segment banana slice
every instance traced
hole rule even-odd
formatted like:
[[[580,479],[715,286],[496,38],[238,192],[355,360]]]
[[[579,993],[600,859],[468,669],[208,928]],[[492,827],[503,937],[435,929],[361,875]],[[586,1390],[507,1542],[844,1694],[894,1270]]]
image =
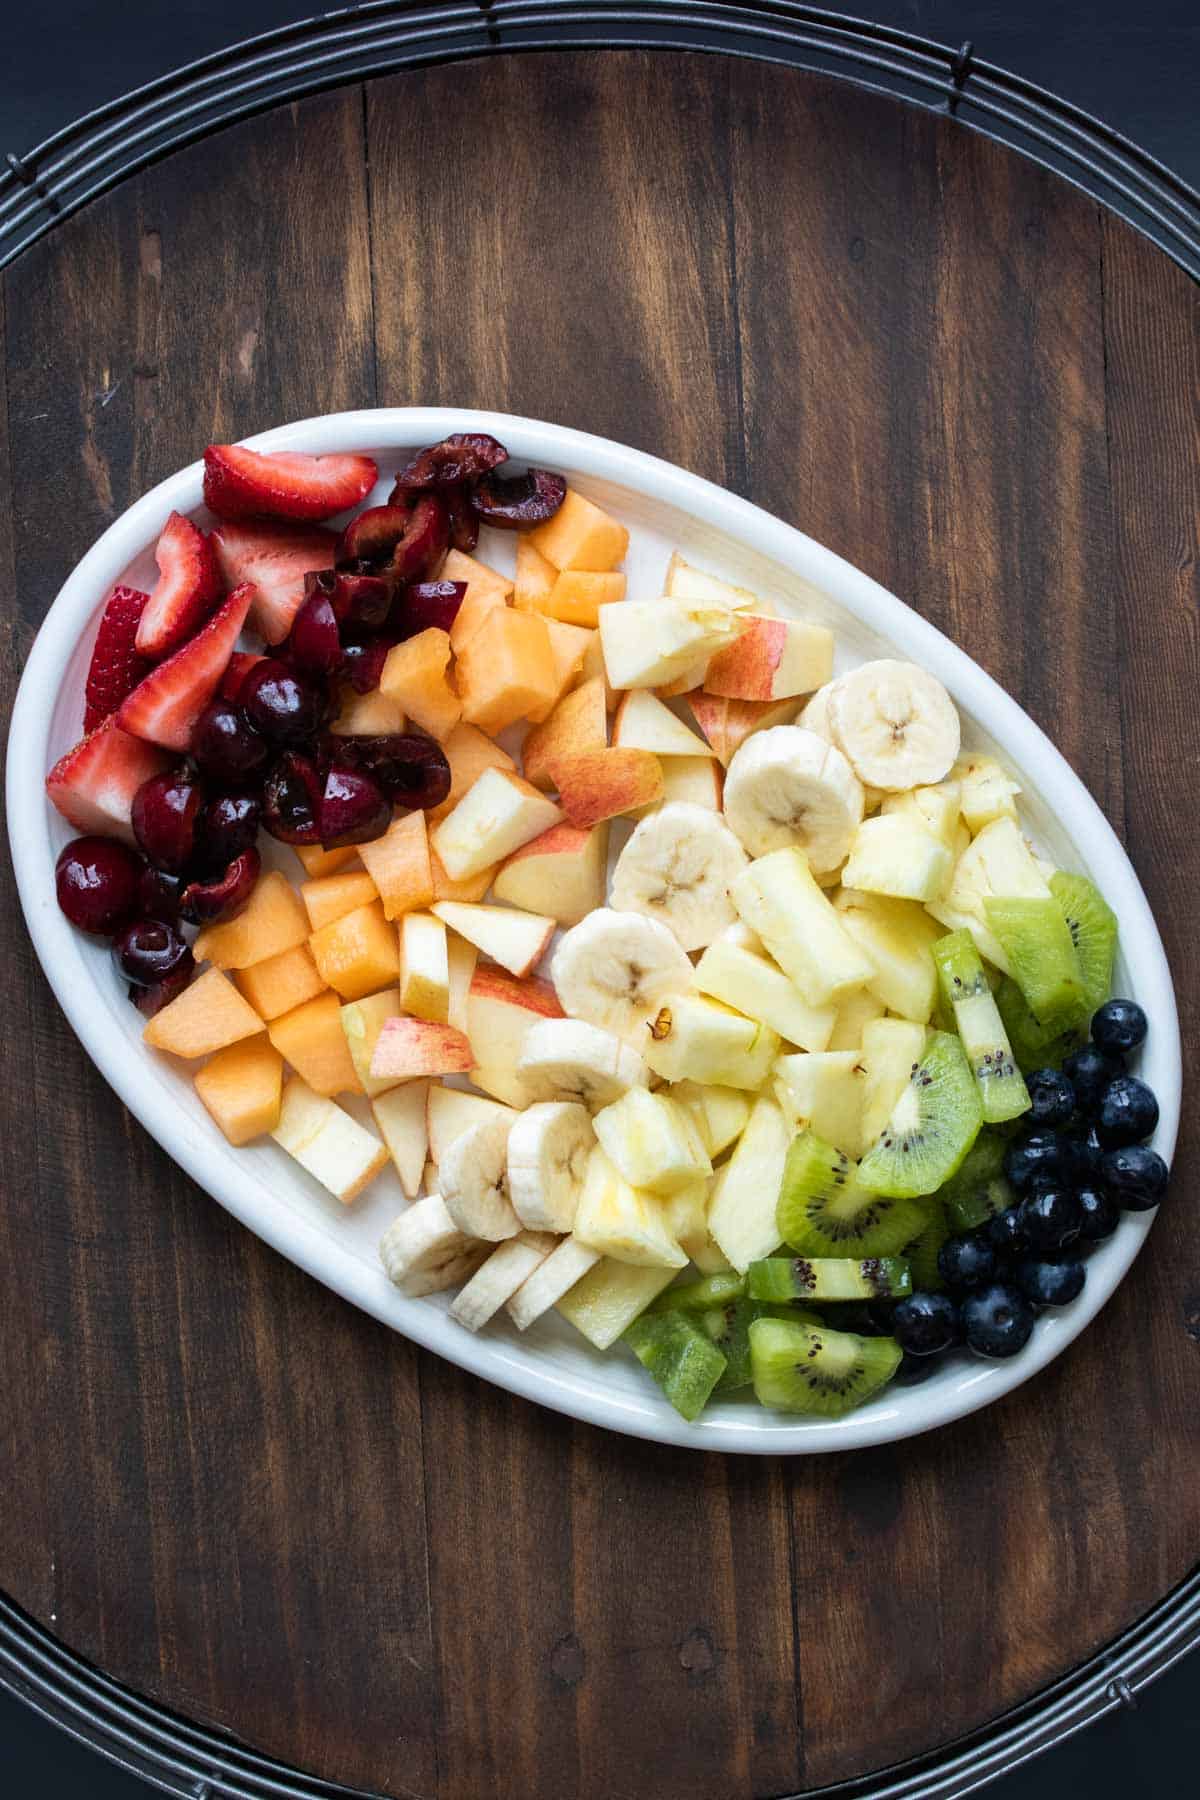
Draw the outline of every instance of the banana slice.
[[[456,1297],[449,1309],[450,1315],[468,1330],[477,1331],[511,1298],[556,1246],[559,1240],[550,1233],[526,1231],[508,1240],[493,1250]]]
[[[884,659],[865,664],[837,680],[828,701],[828,714],[834,738],[861,781],[892,792],[943,781],[959,755],[960,723],[957,711],[944,686],[927,671],[911,663]]]
[[[387,1277],[408,1296],[419,1297],[459,1286],[476,1272],[490,1247],[462,1232],[452,1219],[441,1196],[433,1192],[406,1209],[383,1234],[378,1247]]]
[[[703,948],[735,921],[736,915],[728,894],[729,887],[749,861],[730,827],[711,809],[679,800],[660,806],[637,825],[614,865],[610,895],[615,910],[643,914],[668,926],[685,951]]]
[[[726,820],[754,858],[791,845],[804,849],[814,873],[829,873],[842,866],[864,813],[863,787],[843,753],[818,733],[800,726],[785,724],[754,734],[734,753],[727,771],[724,798]]]
[[[570,1016],[595,1024],[638,1046],[644,1041],[646,1028],[668,995],[691,988],[692,965],[668,927],[639,913],[600,908],[592,912],[563,936],[552,959],[551,975],[560,1003]]]
[[[493,1242],[511,1238],[521,1231],[521,1222],[512,1206],[507,1183],[507,1142],[515,1120],[508,1117],[499,1117],[474,1124],[453,1140],[439,1164],[439,1178],[446,1209],[454,1223],[471,1237]]]
[[[648,1086],[651,1078],[647,1064],[627,1043],[600,1027],[575,1019],[546,1019],[533,1026],[525,1035],[516,1074],[535,1100],[574,1100],[595,1111],[611,1103],[632,1086]]]
[[[519,1330],[523,1331],[554,1306],[586,1274],[601,1260],[601,1253],[570,1236],[559,1243],[507,1303],[508,1313]]]
[[[814,692],[799,714],[795,724],[815,733],[830,743],[834,742],[832,726],[829,715],[830,700],[837,683],[836,677]]]
[[[513,1122],[507,1145],[507,1172],[509,1196],[518,1217],[527,1228],[561,1234],[572,1229],[588,1155],[595,1138],[591,1119],[583,1104],[567,1101],[534,1103]]]

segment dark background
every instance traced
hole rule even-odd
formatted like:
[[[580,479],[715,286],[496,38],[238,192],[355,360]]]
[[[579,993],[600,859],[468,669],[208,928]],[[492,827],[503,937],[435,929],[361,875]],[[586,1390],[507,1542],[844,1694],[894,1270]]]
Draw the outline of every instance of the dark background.
[[[942,0],[863,0],[839,11],[901,27],[948,44],[972,38],[978,54],[1059,93],[1122,131],[1193,184],[1200,187],[1200,4],[1193,0],[1005,0],[1004,4]],[[85,110],[223,45],[307,15],[304,0],[110,0],[45,0],[37,8],[0,0],[0,152],[25,151]],[[1119,1711],[1042,1759],[1009,1775],[987,1791],[998,1800],[1059,1800],[1065,1796],[1120,1800],[1148,1782],[1157,1800],[1196,1800],[1200,1755],[1200,1663],[1190,1657],[1141,1696],[1136,1712]],[[147,1787],[108,1765],[0,1693],[0,1791],[16,1800],[140,1800]],[[997,1499],[1020,1507],[1019,1494]]]

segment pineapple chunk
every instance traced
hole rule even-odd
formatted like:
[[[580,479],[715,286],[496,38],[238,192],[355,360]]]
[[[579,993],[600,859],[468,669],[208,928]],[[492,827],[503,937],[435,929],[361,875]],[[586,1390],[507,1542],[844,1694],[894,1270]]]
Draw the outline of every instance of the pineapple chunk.
[[[949,930],[968,929],[981,956],[1006,973],[1012,973],[1002,947],[987,923],[984,902],[990,898],[1050,898],[1050,887],[1014,820],[1001,816],[984,825],[967,849],[958,858],[943,897],[929,903],[928,911]]]
[[[297,1075],[284,1088],[279,1120],[271,1135],[301,1166],[343,1204],[349,1204],[388,1162],[388,1148],[330,1099],[319,1096]]]
[[[925,902],[937,899],[944,891],[951,872],[953,861],[951,850],[916,817],[882,813],[859,824],[841,878],[847,887]]]
[[[864,1147],[869,1147],[881,1133],[924,1050],[927,1034],[926,1027],[906,1020],[891,1018],[877,1018],[863,1028],[861,1059],[866,1068],[862,1113],[862,1139]]]
[[[733,1153],[717,1174],[709,1201],[708,1226],[711,1239],[733,1267],[744,1274],[750,1262],[770,1255],[781,1243],[775,1215],[785,1160],[792,1134],[781,1108],[771,1098],[759,1097]]]
[[[752,1102],[742,1090],[686,1081],[672,1086],[671,1099],[686,1107],[696,1125],[710,1158],[717,1157],[738,1140],[749,1118]]]
[[[1022,790],[1012,776],[994,759],[984,756],[961,757],[951,774],[961,782],[961,812],[971,832],[976,835],[985,825],[999,818],[1007,818],[1015,822],[1017,817],[1015,798]]]
[[[712,1165],[695,1126],[686,1110],[661,1093],[653,1095],[642,1087],[634,1087],[596,1114],[593,1122],[598,1140],[625,1180],[633,1187],[659,1194],[669,1194],[712,1172]]]
[[[645,1267],[676,1269],[684,1267],[689,1259],[669,1227],[663,1198],[632,1187],[614,1166],[599,1144],[590,1150],[573,1227],[573,1236],[580,1242],[620,1262]]]
[[[866,987],[847,996],[840,1004],[831,1034],[826,1045],[804,1045],[803,1048],[837,1050],[859,1050],[862,1045],[866,1025],[871,1021],[881,1018],[886,1010],[881,1000]]]
[[[904,1018],[923,1023],[931,1018],[937,994],[937,977],[930,947],[941,933],[917,902],[845,889],[836,897],[836,912],[845,930],[869,957],[873,968],[866,984],[884,1007]]]
[[[814,878],[802,850],[787,847],[757,859],[734,880],[729,894],[740,917],[762,940],[767,949],[811,1005],[818,1008],[869,982],[875,972],[873,962],[849,933]]]
[[[791,1054],[780,1058],[776,1066],[776,1096],[792,1128],[799,1130],[809,1128],[856,1160],[861,1153],[866,1069],[858,1051]]]
[[[609,1350],[629,1326],[674,1279],[675,1269],[666,1267],[636,1267],[606,1257],[575,1283],[557,1303],[557,1310],[599,1350]]]
[[[652,1024],[649,1039],[643,1048],[644,1059],[655,1074],[670,1082],[689,1080],[754,1091],[760,1089],[780,1049],[780,1036],[769,1027],[720,1002],[699,994],[684,994],[667,999]]]
[[[915,818],[925,825],[936,837],[957,855],[956,843],[961,814],[961,783],[952,778],[935,785],[915,788],[885,796],[880,807],[881,815],[897,815]]]
[[[819,1008],[809,1005],[783,971],[767,957],[743,942],[745,927],[738,924],[721,934],[706,948],[696,968],[694,982],[700,991],[762,1022],[787,1041],[807,1050],[818,1051],[826,1049],[836,1016],[833,1006]]]

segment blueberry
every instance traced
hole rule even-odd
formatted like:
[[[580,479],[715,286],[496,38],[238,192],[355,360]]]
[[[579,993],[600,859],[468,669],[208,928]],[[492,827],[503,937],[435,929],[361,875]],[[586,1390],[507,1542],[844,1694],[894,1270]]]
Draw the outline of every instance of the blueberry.
[[[949,1296],[940,1293],[918,1292],[896,1304],[893,1316],[893,1334],[905,1351],[917,1356],[930,1356],[948,1349],[959,1337],[958,1309]]]
[[[1082,1215],[1075,1192],[1064,1188],[1043,1188],[1023,1200],[1019,1208],[1020,1223],[1028,1243],[1035,1250],[1056,1250],[1064,1247],[1078,1237],[1082,1226]]]
[[[1075,1299],[1082,1290],[1086,1279],[1086,1272],[1082,1261],[1076,1258],[1049,1260],[1029,1258],[1019,1262],[1015,1272],[1016,1282],[1028,1300],[1037,1306],[1055,1306],[1064,1305]]]
[[[847,1302],[838,1305],[830,1320],[835,1328],[867,1337],[887,1336],[892,1334],[891,1316],[884,1316],[891,1308],[886,1309],[877,1302]]]
[[[1026,1080],[1031,1102],[1030,1118],[1036,1125],[1051,1127],[1068,1124],[1076,1111],[1076,1098],[1074,1089],[1067,1076],[1057,1069],[1045,1068],[1032,1073]]]
[[[1098,1181],[1105,1148],[1099,1138],[1095,1124],[1091,1123],[1085,1130],[1071,1135],[1068,1140],[1068,1160],[1072,1180],[1081,1186]]]
[[[1114,1078],[1124,1072],[1124,1063],[1120,1057],[1089,1044],[1082,1047],[1063,1063],[1064,1072],[1072,1084],[1080,1111],[1087,1116],[1093,1116],[1098,1108],[1102,1092]]]
[[[1068,1141],[1055,1130],[1039,1130],[1011,1143],[1005,1153],[1004,1172],[1012,1187],[1022,1194],[1029,1192],[1038,1181],[1063,1179],[1069,1175],[1070,1151]]]
[[[962,1321],[966,1343],[976,1353],[987,1358],[1005,1358],[1017,1354],[1027,1343],[1035,1323],[1032,1309],[1019,1289],[1007,1284],[996,1283],[966,1297],[962,1306]]]
[[[1122,1075],[1110,1082],[1101,1097],[1097,1121],[1097,1137],[1106,1148],[1116,1148],[1141,1142],[1151,1135],[1158,1123],[1159,1109],[1154,1093],[1146,1084],[1135,1077]]]
[[[1143,1144],[1110,1150],[1103,1158],[1102,1179],[1105,1187],[1122,1208],[1129,1210],[1146,1210],[1158,1205],[1163,1197],[1169,1177],[1169,1170],[1161,1156]]]
[[[928,1355],[915,1355],[906,1350],[891,1380],[897,1385],[906,1387],[916,1385],[926,1379],[938,1366],[938,1358]]]
[[[1092,1041],[1105,1052],[1127,1053],[1139,1047],[1146,1038],[1148,1027],[1145,1011],[1134,1000],[1114,998],[1098,1009],[1091,1022]]]
[[[1028,1243],[1021,1220],[1019,1206],[1011,1206],[990,1219],[983,1229],[988,1241],[998,1256],[1004,1256],[1027,1250]]]
[[[1119,1210],[1115,1201],[1102,1188],[1087,1186],[1080,1190],[1077,1197],[1082,1217],[1080,1239],[1088,1243],[1096,1243],[1108,1238],[1115,1232],[1119,1222]]]
[[[995,1272],[995,1254],[991,1246],[981,1234],[972,1233],[949,1238],[940,1247],[937,1260],[939,1273],[950,1289],[967,1290],[979,1287],[991,1280]]]

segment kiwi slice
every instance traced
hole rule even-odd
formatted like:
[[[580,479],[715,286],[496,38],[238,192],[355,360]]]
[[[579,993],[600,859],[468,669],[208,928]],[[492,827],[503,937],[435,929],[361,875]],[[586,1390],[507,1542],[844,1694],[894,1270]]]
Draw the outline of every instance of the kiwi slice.
[[[668,1288],[646,1310],[653,1313],[681,1310],[688,1312],[703,1312],[711,1308],[720,1308],[743,1297],[746,1289],[745,1277],[733,1271],[724,1271],[704,1278]]]
[[[745,1298],[732,1300],[723,1306],[711,1308],[695,1315],[697,1322],[712,1343],[725,1359],[725,1368],[714,1389],[715,1393],[735,1392],[750,1385],[752,1377],[749,1340],[749,1327],[765,1310],[761,1305]]]
[[[1015,981],[1005,975],[996,993],[996,1003],[1019,1067],[1027,1074],[1042,1068],[1059,1067],[1083,1042],[1087,1008],[1078,1007],[1044,1021],[1035,1015]]]
[[[943,1001],[950,1010],[980,1092],[984,1122],[997,1122],[1015,1118],[1029,1110],[1031,1102],[971,934],[963,929],[939,939],[931,946]]]
[[[1058,901],[1050,894],[1044,898],[1025,896],[986,899],[984,905],[986,920],[1005,952],[1013,977],[1034,1013],[1045,1018],[1085,1005],[1083,978],[1071,932]]]
[[[1088,1015],[1094,1012],[1110,996],[1118,931],[1117,918],[1093,883],[1084,876],[1058,871],[1050,879],[1051,893],[1066,919],[1078,960]]]
[[[914,1291],[934,1292],[941,1291],[945,1285],[938,1267],[937,1257],[941,1246],[951,1234],[951,1226],[940,1194],[921,1203],[928,1217],[922,1231],[903,1250],[903,1259],[909,1266]]]
[[[860,1184],[853,1160],[809,1129],[796,1136],[789,1148],[782,1177],[776,1222],[781,1238],[796,1252],[810,1256],[856,1257],[885,1256],[901,1249],[918,1231],[924,1219],[920,1208],[903,1199],[890,1199],[870,1192]]]
[[[892,1337],[868,1338],[815,1325],[763,1317],[749,1326],[751,1362],[755,1395],[763,1406],[796,1413],[838,1418],[866,1401],[890,1380],[901,1360],[901,1348]]]
[[[726,1360],[704,1331],[683,1311],[642,1315],[624,1330],[624,1339],[682,1417],[691,1422],[700,1414],[726,1370]]]
[[[883,1131],[858,1167],[857,1181],[872,1193],[900,1198],[916,1198],[936,1192],[960,1165],[981,1127],[982,1107],[978,1088],[959,1038],[951,1033],[931,1032],[923,1054],[900,1095]]]
[[[911,1293],[912,1283],[908,1265],[899,1259],[874,1257],[860,1260],[840,1258],[771,1257],[750,1263],[747,1275],[747,1288],[750,1299],[777,1304],[794,1300],[818,1302],[901,1299]]]
[[[1007,1141],[994,1132],[985,1130],[980,1133],[960,1167],[940,1191],[937,1197],[943,1207],[951,1229],[956,1232],[973,1230],[1016,1202],[1017,1196],[1002,1172]]]

